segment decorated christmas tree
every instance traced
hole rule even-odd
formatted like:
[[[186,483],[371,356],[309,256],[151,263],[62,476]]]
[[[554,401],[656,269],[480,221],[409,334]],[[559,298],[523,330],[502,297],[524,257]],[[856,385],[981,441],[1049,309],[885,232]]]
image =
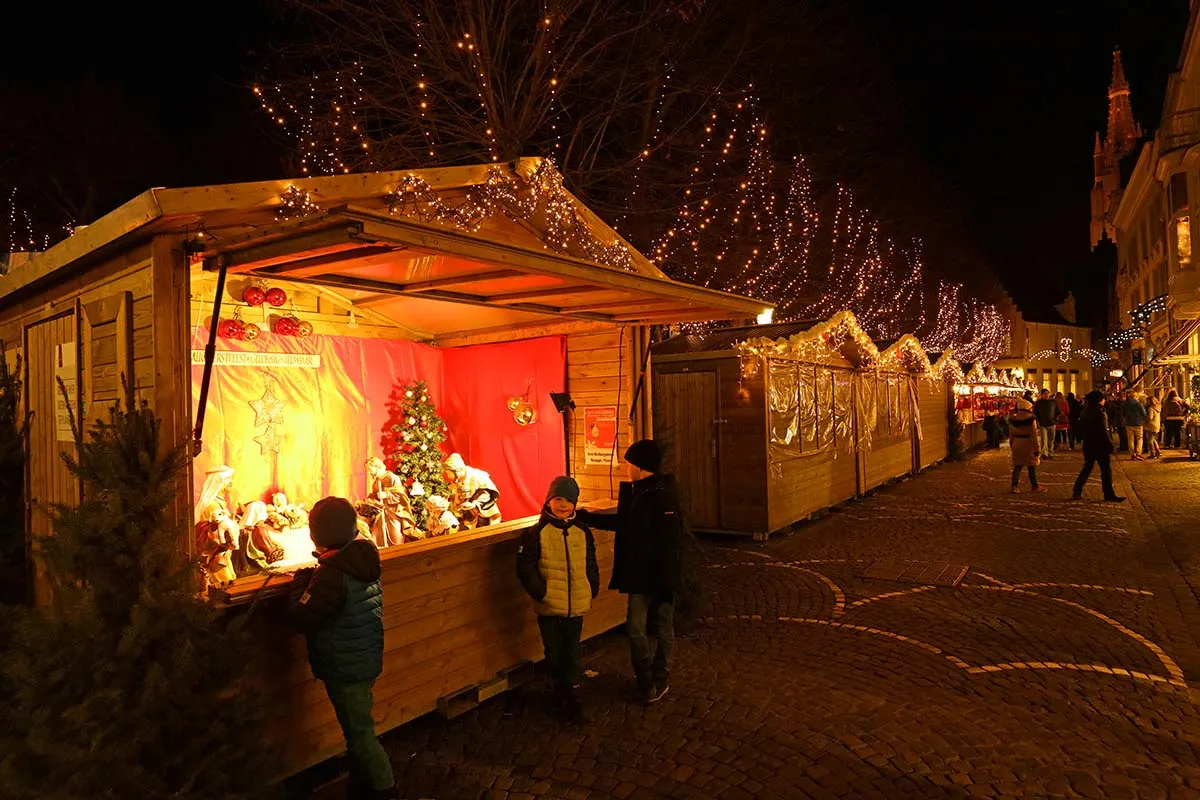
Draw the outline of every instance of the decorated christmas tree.
[[[132,399],[124,410],[113,407],[111,421],[97,424],[85,439],[76,432],[78,456],[67,464],[84,489],[81,504],[52,508],[55,536],[47,538],[40,554],[53,582],[53,605],[6,615],[4,655],[0,662],[0,777],[6,799],[136,797],[151,800],[197,800],[265,797],[275,755],[264,744],[265,709],[246,674],[252,659],[251,641],[235,619],[207,605],[197,592],[200,582],[195,563],[179,547],[180,537],[172,513],[184,465],[184,450],[162,446],[159,421],[146,406],[134,407]]]
[[[437,412],[425,381],[398,382],[391,392],[388,403],[388,419],[380,440],[387,468],[401,476],[413,501],[414,516],[419,526],[426,528],[425,498],[433,495],[446,496],[449,490],[442,474],[443,444],[446,438],[447,428]]]

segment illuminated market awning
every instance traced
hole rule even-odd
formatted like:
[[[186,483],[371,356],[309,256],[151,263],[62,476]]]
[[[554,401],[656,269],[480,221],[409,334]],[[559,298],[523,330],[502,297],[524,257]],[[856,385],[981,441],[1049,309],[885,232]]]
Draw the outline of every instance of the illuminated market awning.
[[[543,249],[486,239],[452,229],[353,206],[343,206],[321,214],[284,222],[238,237],[211,243],[204,253],[206,271],[226,270],[228,274],[301,282],[335,288],[357,307],[374,309],[413,328],[441,335],[501,326],[535,326],[556,318],[615,324],[638,323],[649,324],[754,318],[771,305],[762,301],[677,282],[653,275],[617,269]],[[446,314],[446,303],[463,306],[461,315]]]

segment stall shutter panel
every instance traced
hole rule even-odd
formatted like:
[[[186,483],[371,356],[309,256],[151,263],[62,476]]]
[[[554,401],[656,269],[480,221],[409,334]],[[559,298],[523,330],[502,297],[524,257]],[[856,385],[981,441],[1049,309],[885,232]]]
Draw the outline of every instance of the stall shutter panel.
[[[106,418],[108,410],[115,402],[123,407],[127,399],[127,384],[133,380],[133,346],[132,293],[120,292],[90,303],[83,307],[84,403],[84,414],[89,425],[97,420]]]
[[[72,407],[76,406],[79,352],[76,343],[77,316],[71,312],[26,326],[25,332],[25,397],[30,419],[27,471],[27,524],[33,550],[35,603],[45,606],[51,599],[50,581],[37,554],[36,541],[51,534],[50,510],[55,503],[74,504],[79,502],[79,484],[63,462],[62,454],[76,454],[70,429],[60,417],[58,405],[61,397],[58,382],[61,378],[67,386]],[[74,411],[78,420],[78,407]]]

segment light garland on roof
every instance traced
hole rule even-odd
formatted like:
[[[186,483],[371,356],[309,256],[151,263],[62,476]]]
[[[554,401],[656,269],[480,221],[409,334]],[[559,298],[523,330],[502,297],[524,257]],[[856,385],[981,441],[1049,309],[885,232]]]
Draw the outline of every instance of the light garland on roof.
[[[285,220],[297,218],[319,213],[321,208],[312,200],[312,193],[293,184],[287,187],[279,196],[279,205],[276,211],[277,218]]]
[[[619,238],[607,243],[600,241],[580,212],[575,201],[563,187],[562,178],[550,159],[543,159],[528,180],[522,180],[498,165],[489,168],[484,183],[466,188],[465,197],[457,201],[445,201],[429,184],[416,174],[405,176],[393,192],[385,197],[391,215],[450,225],[468,232],[477,232],[486,220],[500,214],[517,221],[542,223],[545,247],[559,253],[576,255],[599,264],[627,271],[633,270],[632,251]]]
[[[907,334],[881,352],[851,311],[843,311],[810,329],[784,339],[754,337],[738,343],[736,347],[743,366],[743,378],[758,373],[757,364],[764,359],[777,358],[824,363],[843,358],[850,360],[859,370],[896,370],[927,378],[941,377],[946,374],[949,356],[945,353],[936,366],[930,362],[927,354],[915,337]],[[748,361],[754,364],[751,370],[746,369]]]

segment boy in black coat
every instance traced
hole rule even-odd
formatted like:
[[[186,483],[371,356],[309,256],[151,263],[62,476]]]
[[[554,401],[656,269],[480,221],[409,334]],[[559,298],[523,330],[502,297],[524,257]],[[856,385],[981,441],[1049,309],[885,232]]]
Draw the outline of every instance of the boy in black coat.
[[[640,440],[629,447],[624,456],[630,481],[620,483],[617,512],[580,511],[583,520],[594,527],[615,531],[613,576],[609,588],[628,595],[627,629],[630,639],[631,657],[640,698],[646,705],[656,702],[668,692],[670,663],[674,640],[674,597],[680,583],[683,522],[679,505],[677,484],[672,476],[659,474],[663,455],[655,441]],[[656,643],[652,649],[648,634],[650,622],[656,634]]]
[[[391,762],[376,735],[372,713],[374,683],[382,671],[384,642],[382,611],[381,562],[375,544],[357,536],[357,512],[347,500],[329,496],[315,503],[309,515],[310,534],[317,551],[318,567],[301,570],[294,576],[291,591],[291,610],[294,621],[306,634],[309,660],[314,676],[323,682],[346,741],[352,764],[349,798],[395,798],[397,794]]]

